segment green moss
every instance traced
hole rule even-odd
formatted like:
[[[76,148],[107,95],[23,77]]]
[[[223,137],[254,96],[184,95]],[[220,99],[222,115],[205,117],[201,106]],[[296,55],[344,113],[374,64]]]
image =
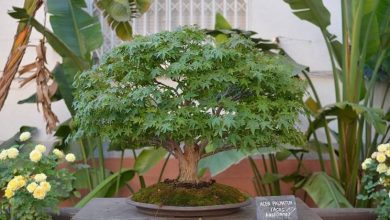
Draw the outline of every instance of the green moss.
[[[238,190],[232,187],[225,185],[215,183],[210,186],[201,188],[194,188],[178,187],[168,183],[159,183],[142,189],[133,195],[132,199],[137,202],[147,203],[152,204],[160,205],[181,206],[202,206],[217,205],[239,203],[243,202],[248,199],[248,196],[242,193]]]

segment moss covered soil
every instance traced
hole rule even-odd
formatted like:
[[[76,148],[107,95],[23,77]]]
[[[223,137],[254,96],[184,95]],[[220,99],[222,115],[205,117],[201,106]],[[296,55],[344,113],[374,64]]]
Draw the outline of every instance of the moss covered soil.
[[[161,182],[140,190],[132,196],[132,200],[137,202],[170,206],[203,206],[218,205],[240,203],[247,200],[248,196],[242,193],[238,190],[229,186],[216,183],[206,184],[206,186],[198,185],[179,185],[174,182]]]

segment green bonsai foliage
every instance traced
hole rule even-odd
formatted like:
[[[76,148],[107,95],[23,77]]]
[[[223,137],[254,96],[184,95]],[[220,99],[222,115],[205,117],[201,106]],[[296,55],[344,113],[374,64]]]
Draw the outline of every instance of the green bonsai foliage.
[[[198,182],[197,165],[199,160],[208,154],[205,150],[215,152],[235,148],[254,148],[274,146],[287,143],[298,144],[302,142],[302,136],[295,126],[298,114],[302,107],[301,99],[304,93],[304,84],[292,75],[292,67],[284,63],[278,55],[258,51],[250,40],[235,34],[222,44],[217,44],[214,39],[195,27],[186,27],[173,32],[164,32],[145,37],[137,37],[131,42],[118,47],[106,56],[100,65],[78,75],[75,82],[77,90],[74,104],[77,111],[75,119],[79,127],[78,135],[95,135],[104,136],[114,142],[119,142],[138,147],[152,146],[165,148],[179,160],[180,172],[178,180],[185,182]]]

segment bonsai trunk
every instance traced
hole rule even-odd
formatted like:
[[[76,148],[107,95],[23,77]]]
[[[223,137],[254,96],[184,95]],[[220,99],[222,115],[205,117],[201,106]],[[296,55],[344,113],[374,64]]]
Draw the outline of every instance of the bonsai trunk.
[[[181,182],[195,183],[199,182],[198,173],[198,163],[200,159],[200,153],[198,148],[192,145],[185,145],[184,150],[183,154],[182,154],[177,157],[179,161],[179,172],[178,181]]]

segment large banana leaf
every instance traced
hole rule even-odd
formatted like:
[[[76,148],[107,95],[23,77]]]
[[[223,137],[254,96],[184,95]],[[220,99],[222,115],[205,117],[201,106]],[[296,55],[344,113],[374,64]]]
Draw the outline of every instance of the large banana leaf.
[[[324,5],[321,0],[283,0],[287,3],[288,3],[296,16],[303,20],[305,20],[317,26],[321,29],[325,30],[330,24],[330,13]]]
[[[368,123],[372,124],[376,130],[379,134],[383,134],[386,130],[386,123],[383,117],[383,111],[380,109],[367,107],[365,106],[348,102],[339,102],[334,104],[328,105],[319,110],[319,114],[315,117],[317,118],[313,121],[313,124],[320,124],[324,121],[326,116],[336,116],[340,119],[347,121],[353,121],[358,119],[363,114]],[[320,127],[322,126],[318,126],[318,128]]]
[[[390,50],[390,0],[380,0],[379,2],[378,9],[376,15],[378,21],[380,34],[380,46],[384,49]]]
[[[102,182],[97,186],[80,201],[74,206],[77,208],[81,208],[85,206],[88,202],[95,198],[102,197],[112,196],[113,189],[115,188],[118,180],[118,175],[121,174],[121,177],[119,187],[121,187],[134,177],[136,171],[129,169],[126,170],[123,170],[120,174],[119,172],[115,173],[108,177]]]
[[[132,40],[132,33],[131,20],[140,16],[140,15],[148,10],[153,0],[98,0],[97,3],[98,8],[102,11],[103,15],[112,29],[115,30],[116,34],[120,39],[125,40]]]
[[[28,97],[18,101],[17,104],[35,104],[37,101],[37,97],[35,92],[33,95],[31,95]],[[57,92],[51,97],[51,101],[53,102],[57,101],[62,100],[62,97],[59,91],[57,89]]]
[[[234,149],[221,152],[215,154],[201,159],[198,166],[199,174],[201,174],[207,169],[209,169],[211,175],[214,176],[224,171],[233,165],[238,163],[249,156],[265,154],[275,153],[283,149],[282,147],[277,148],[273,147],[264,147],[259,149],[251,150],[244,150],[242,149],[238,150]]]
[[[337,63],[341,66],[341,43],[336,40],[336,36],[328,32],[327,28],[331,23],[329,10],[323,4],[322,0],[283,0],[289,5],[293,12],[297,17],[301,19],[309,22],[319,27],[328,40],[333,49]]]
[[[218,12],[216,13],[215,28],[216,29],[224,30],[228,30],[232,29],[232,27],[230,23],[226,20],[227,19],[223,17],[223,15]]]
[[[344,191],[342,187],[338,182],[338,181],[329,176],[323,172],[318,172],[312,174],[308,179],[304,181],[302,188],[307,192],[314,201],[319,208],[352,208],[352,206],[344,196]]]
[[[92,51],[100,47],[103,41],[103,39],[98,18],[90,15],[86,11],[86,5],[84,0],[48,0],[47,3],[49,13],[51,14],[50,19],[50,23],[55,34],[78,56],[88,60],[90,57]]]
[[[64,63],[62,64],[57,64],[53,70],[52,72],[56,81],[58,85],[58,89],[60,92],[61,96],[64,100],[67,107],[71,114],[72,115],[74,115],[75,111],[73,107],[73,86],[72,86],[74,75],[79,70],[72,65],[64,65],[68,62],[70,62],[68,58],[64,58]],[[64,72],[64,66],[68,68],[68,71]],[[69,71],[70,67],[71,68],[73,69]]]
[[[134,169],[139,175],[143,175],[145,173],[153,167],[158,163],[167,155],[167,151],[163,148],[151,148],[147,149],[144,149],[139,155],[136,160],[134,165]]]

